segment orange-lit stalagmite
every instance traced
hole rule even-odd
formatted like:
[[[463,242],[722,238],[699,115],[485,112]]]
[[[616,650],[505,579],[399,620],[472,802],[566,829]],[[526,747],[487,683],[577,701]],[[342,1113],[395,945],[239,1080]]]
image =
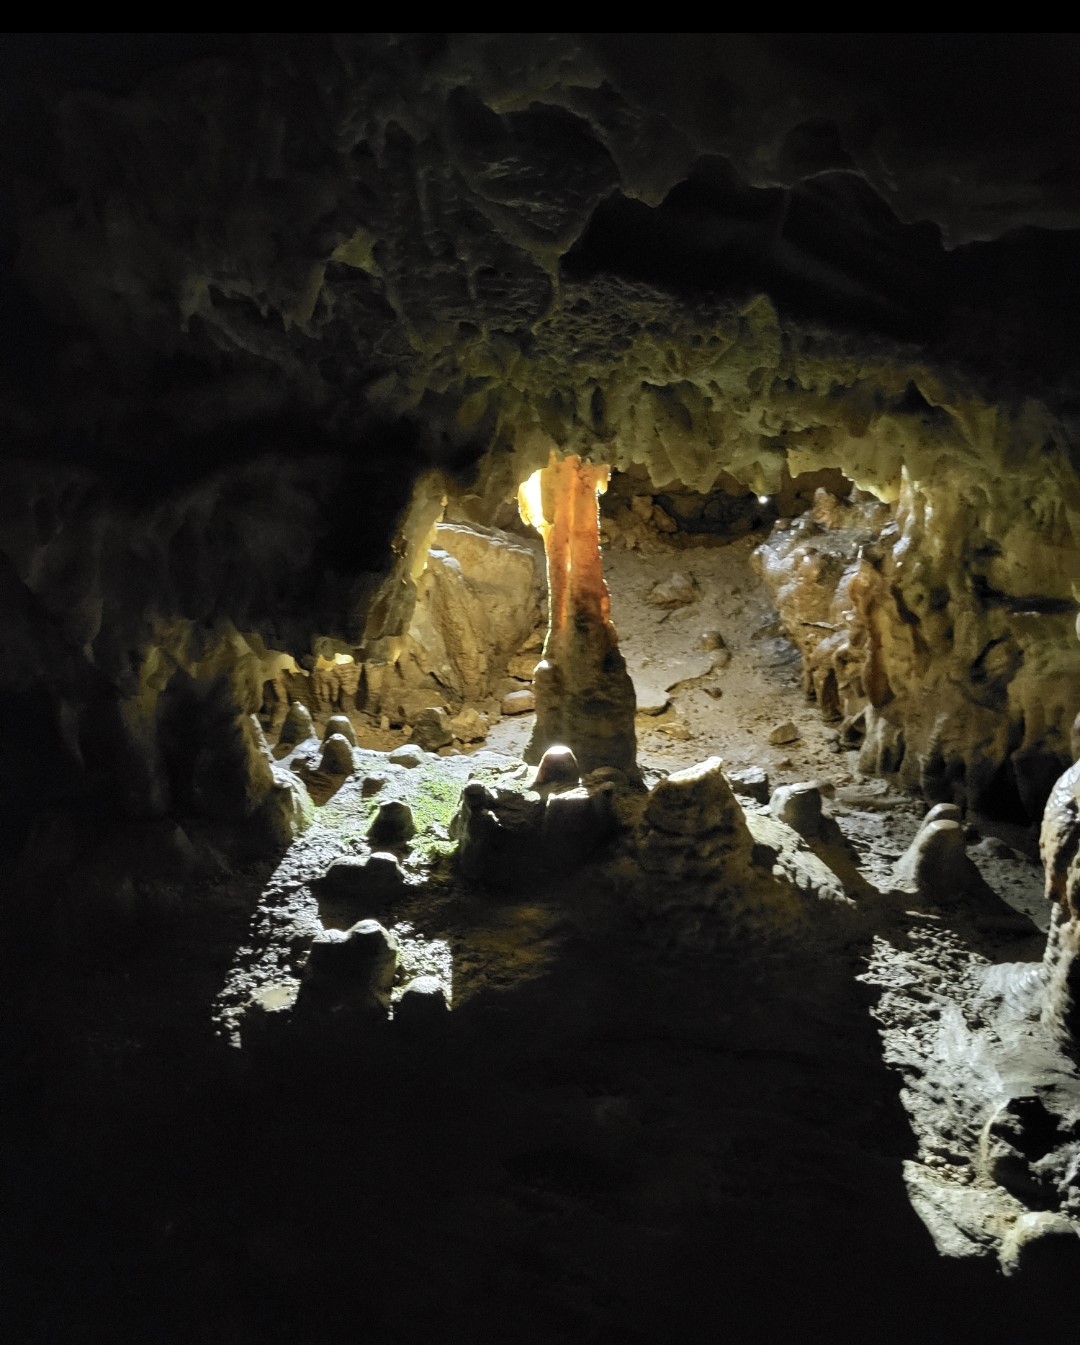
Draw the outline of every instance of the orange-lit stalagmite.
[[[525,759],[536,762],[550,744],[565,744],[573,750],[584,773],[605,765],[617,767],[636,779],[635,699],[633,686],[620,651],[610,613],[610,596],[603,577],[599,542],[598,495],[607,488],[609,469],[569,457],[553,461],[527,481],[518,494],[523,519],[539,529],[545,543],[549,592],[549,621],[543,656],[535,672],[536,723]]]

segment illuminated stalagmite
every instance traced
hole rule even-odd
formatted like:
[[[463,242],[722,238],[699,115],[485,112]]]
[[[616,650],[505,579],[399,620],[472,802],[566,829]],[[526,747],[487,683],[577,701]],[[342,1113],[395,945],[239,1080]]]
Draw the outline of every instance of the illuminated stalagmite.
[[[551,744],[565,744],[574,751],[584,773],[602,766],[615,766],[636,779],[635,696],[610,616],[610,596],[603,577],[599,544],[598,495],[607,488],[609,469],[569,455],[534,474],[518,493],[522,517],[540,531],[545,544],[549,592],[549,622],[542,658],[535,671],[536,725],[525,758],[536,763]]]

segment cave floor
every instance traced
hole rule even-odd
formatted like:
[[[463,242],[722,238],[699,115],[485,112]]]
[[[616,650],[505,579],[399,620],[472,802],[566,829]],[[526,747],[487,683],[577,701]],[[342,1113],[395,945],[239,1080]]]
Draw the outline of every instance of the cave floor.
[[[1040,954],[1038,875],[1027,856],[975,820],[968,847],[998,900],[981,908],[890,901],[882,889],[925,808],[880,781],[863,780],[800,691],[797,665],[747,564],[748,542],[706,551],[608,555],[616,615],[630,667],[676,686],[667,711],[638,719],[647,775],[719,753],[732,768],[763,764],[774,782],[818,779],[867,882],[851,919],[823,915],[818,933],[771,943],[739,938],[706,954],[689,950],[614,901],[601,872],[589,868],[553,889],[495,902],[444,884],[417,887],[403,915],[427,938],[444,940],[455,961],[455,1008],[437,1034],[327,1022],[318,1030],[262,1031],[237,1051],[214,1026],[211,1009],[273,881],[269,863],[223,875],[82,945],[17,961],[6,981],[2,1244],[4,1340],[48,1345],[138,1341],[214,1345],[407,1345],[432,1339],[532,1345],[684,1342],[1057,1340],[1080,1299],[1075,1267],[1038,1262],[1008,1280],[977,1241],[941,1256],[924,1210],[939,1189],[982,1197],[969,1165],[985,1095],[949,1075],[940,1041],[995,1027],[972,987]],[[665,575],[692,572],[704,597],[671,613],[626,601]],[[723,672],[685,678],[701,628],[719,628],[733,656]],[[500,722],[487,746],[513,752],[526,720]],[[779,749],[764,744],[770,726],[792,719],[801,736]],[[925,1200],[921,1218],[911,1200],[913,1170]]]

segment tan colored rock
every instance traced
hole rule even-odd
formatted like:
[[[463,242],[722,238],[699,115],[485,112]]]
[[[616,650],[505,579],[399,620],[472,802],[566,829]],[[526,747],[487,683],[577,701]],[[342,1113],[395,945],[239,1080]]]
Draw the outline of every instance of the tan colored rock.
[[[412,738],[415,743],[426,751],[433,752],[450,745],[454,737],[449,714],[441,707],[432,707],[421,711],[414,721]]]
[[[514,655],[509,662],[507,671],[511,677],[526,681],[532,681],[538,660],[537,654],[523,653]]]
[[[650,605],[668,609],[674,609],[685,606],[695,601],[698,595],[697,587],[692,578],[684,574],[676,572],[653,586],[646,594],[644,600]]]
[[[534,711],[536,707],[536,698],[532,690],[517,690],[504,695],[500,703],[501,713],[505,715],[517,715]]]
[[[775,746],[787,745],[796,741],[802,736],[795,723],[787,721],[774,727],[768,734],[768,742]]]
[[[487,716],[473,707],[466,707],[450,720],[450,728],[455,738],[465,743],[480,741],[487,736],[489,725]]]
[[[292,745],[316,736],[311,714],[307,707],[298,701],[293,701],[289,708],[279,734],[279,745]]]
[[[357,741],[355,730],[347,715],[342,714],[333,715],[328,719],[324,733],[324,741],[335,734],[339,734],[346,738],[350,745],[356,747]]]
[[[481,700],[504,673],[507,662],[533,632],[539,619],[544,576],[537,551],[523,539],[501,531],[463,523],[439,523],[424,572],[417,582],[417,603],[405,642],[405,666],[414,668],[417,675],[432,676],[463,700]]]

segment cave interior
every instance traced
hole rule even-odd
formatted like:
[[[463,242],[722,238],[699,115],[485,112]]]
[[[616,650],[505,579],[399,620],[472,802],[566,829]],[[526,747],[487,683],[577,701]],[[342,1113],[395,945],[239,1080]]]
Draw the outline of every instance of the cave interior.
[[[18,1345],[492,1342],[1059,1341],[1080,1305],[1080,38],[1069,34],[57,34],[4,37],[0,185],[0,764],[4,975],[0,1322]]]

